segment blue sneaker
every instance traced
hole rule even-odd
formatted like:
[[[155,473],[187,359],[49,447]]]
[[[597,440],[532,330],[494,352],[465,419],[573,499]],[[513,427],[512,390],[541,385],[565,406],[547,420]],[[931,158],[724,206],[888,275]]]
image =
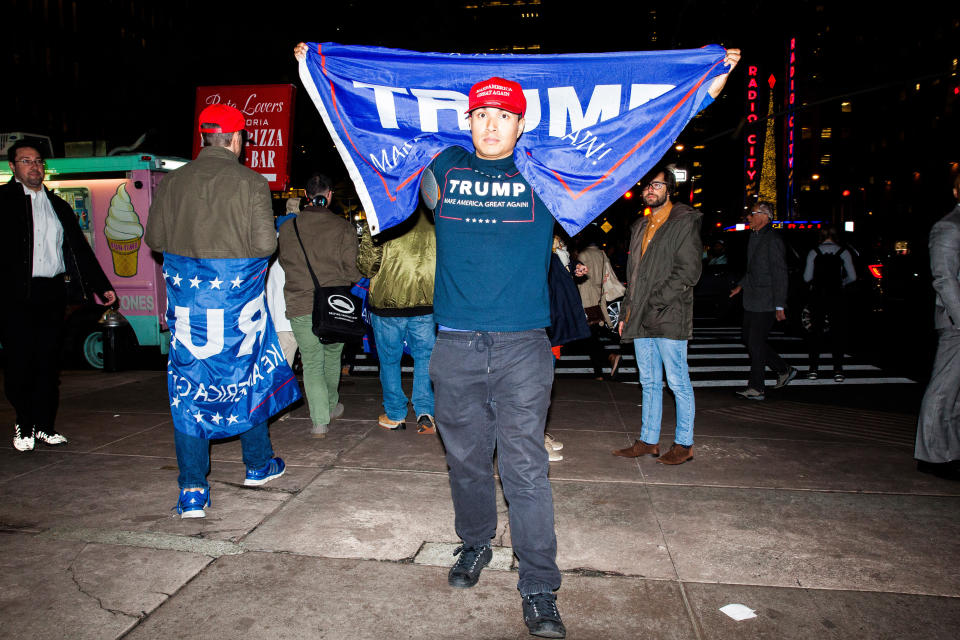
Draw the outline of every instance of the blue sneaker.
[[[257,469],[247,468],[244,486],[260,486],[275,478],[282,476],[285,470],[285,462],[279,457],[274,457],[263,466]]]
[[[175,508],[178,514],[183,518],[205,518],[205,513],[204,508],[211,506],[210,489],[202,489],[199,491],[193,491],[181,489],[178,503]]]

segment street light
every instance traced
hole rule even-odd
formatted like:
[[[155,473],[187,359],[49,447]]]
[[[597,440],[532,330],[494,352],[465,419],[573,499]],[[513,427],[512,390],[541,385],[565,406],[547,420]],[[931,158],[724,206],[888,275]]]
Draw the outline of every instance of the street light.
[[[820,179],[820,175],[816,173],[813,173],[811,177],[812,180],[816,181]]]

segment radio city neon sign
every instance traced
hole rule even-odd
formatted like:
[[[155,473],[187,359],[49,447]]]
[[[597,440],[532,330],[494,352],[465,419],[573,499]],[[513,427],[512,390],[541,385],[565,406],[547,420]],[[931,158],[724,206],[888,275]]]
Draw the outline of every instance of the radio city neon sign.
[[[796,51],[796,39],[792,38],[790,42],[790,50],[788,70],[788,92],[787,99],[789,115],[787,122],[787,165],[789,169],[793,169],[794,151],[794,115],[795,93],[795,73]]]
[[[746,188],[749,193],[758,173],[757,155],[758,136],[756,130],[756,125],[748,128],[746,139],[747,147],[746,151],[745,166]],[[747,71],[747,103],[748,109],[746,120],[748,126],[758,121],[757,111],[758,91],[758,84],[757,79],[759,70],[757,66],[750,65]]]

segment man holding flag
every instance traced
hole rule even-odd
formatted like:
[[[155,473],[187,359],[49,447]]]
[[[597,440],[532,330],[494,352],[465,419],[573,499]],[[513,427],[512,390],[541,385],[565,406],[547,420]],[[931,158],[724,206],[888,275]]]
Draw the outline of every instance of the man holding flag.
[[[239,435],[246,467],[245,486],[258,486],[284,474],[284,460],[274,457],[266,419],[300,397],[298,383],[282,352],[266,306],[264,291],[268,260],[277,245],[268,185],[262,176],[238,163],[243,148],[245,119],[239,109],[216,103],[200,112],[199,127],[204,145],[196,159],[163,178],[151,206],[145,241],[155,251],[163,253],[168,306],[166,320],[171,332],[168,384],[179,472],[180,496],[176,508],[183,518],[202,518],[211,502],[208,481],[210,440]]]
[[[463,541],[447,580],[452,587],[471,588],[493,556],[490,541],[495,535],[497,518],[492,460],[495,450],[509,517],[513,550],[519,560],[519,582],[524,622],[533,636],[562,638],[566,635],[553,592],[560,587],[552,494],[543,437],[553,378],[553,363],[545,328],[551,324],[547,278],[554,217],[573,235],[608,205],[611,191],[636,181],[636,167],[648,164],[635,153],[680,111],[688,119],[706,104],[707,79],[711,98],[720,94],[728,69],[740,59],[738,50],[690,53],[677,63],[692,79],[660,91],[672,102],[653,118],[630,107],[620,127],[641,127],[644,131],[620,131],[608,126],[576,128],[567,87],[543,87],[552,108],[563,103],[574,130],[562,136],[566,123],[550,113],[550,132],[536,131],[542,105],[534,103],[537,122],[528,122],[528,97],[542,94],[517,82],[556,81],[551,65],[586,75],[578,56],[453,56],[404,52],[394,61],[390,50],[322,44],[314,52],[301,43],[295,50],[303,78],[356,182],[372,225],[390,226],[413,210],[416,200],[407,187],[419,175],[423,200],[435,213],[437,244],[434,315],[440,329],[429,367],[435,390],[437,427],[445,446],[458,536]],[[371,116],[351,111],[351,89],[357,94],[356,109],[363,107],[357,90],[372,89],[384,136],[401,136],[392,156],[359,153],[370,130],[357,129]],[[471,85],[464,105],[459,91],[423,89],[426,73],[449,78],[461,89],[467,78],[502,70],[511,80],[496,75]],[[457,114],[455,130],[440,129],[436,114],[443,108]],[[615,107],[620,108],[619,86],[597,84],[593,96],[617,96]],[[602,60],[595,70],[621,68],[612,60]],[[589,108],[577,124],[601,111]],[[374,70],[369,80],[363,76],[363,65]],[[386,63],[375,67],[370,60],[381,56]],[[408,114],[417,114],[418,135]],[[526,130],[534,142],[519,143]],[[573,162],[590,169],[572,171]],[[428,67],[413,70],[410,60]],[[469,129],[469,141],[456,129]]]

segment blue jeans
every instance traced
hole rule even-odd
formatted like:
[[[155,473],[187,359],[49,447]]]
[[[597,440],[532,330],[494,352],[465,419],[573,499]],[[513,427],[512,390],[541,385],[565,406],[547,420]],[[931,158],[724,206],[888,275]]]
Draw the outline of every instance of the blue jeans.
[[[408,399],[404,393],[401,384],[401,361],[404,341],[406,341],[414,361],[414,371],[412,393],[412,403],[417,416],[425,414],[434,415],[434,395],[429,373],[431,355],[436,339],[436,328],[432,314],[406,317],[381,316],[371,313],[371,319],[378,356],[384,408],[388,418],[395,421],[403,421],[407,414]]]
[[[549,341],[543,329],[517,332],[439,332],[431,360],[430,371],[437,397],[437,427],[445,448],[458,537],[468,546],[488,545],[496,533],[497,521],[496,490],[492,457],[497,453],[498,469],[508,510],[513,549],[519,560],[519,589],[522,595],[549,592],[560,588],[561,578],[556,562],[556,541],[552,492],[548,477],[549,461],[544,445],[544,430],[554,374]]]
[[[176,452],[179,470],[178,482],[180,489],[199,488],[210,489],[206,478],[210,469],[210,440],[188,435],[174,428]],[[243,461],[247,468],[261,468],[274,457],[266,420],[239,435],[242,448]]]
[[[666,369],[667,382],[675,397],[677,415],[674,442],[686,446],[693,445],[693,427],[695,411],[694,395],[688,369],[687,356],[687,341],[662,338],[635,338],[634,344],[639,380],[642,387],[642,423],[640,440],[648,444],[655,444],[659,443],[662,416],[663,370]]]

